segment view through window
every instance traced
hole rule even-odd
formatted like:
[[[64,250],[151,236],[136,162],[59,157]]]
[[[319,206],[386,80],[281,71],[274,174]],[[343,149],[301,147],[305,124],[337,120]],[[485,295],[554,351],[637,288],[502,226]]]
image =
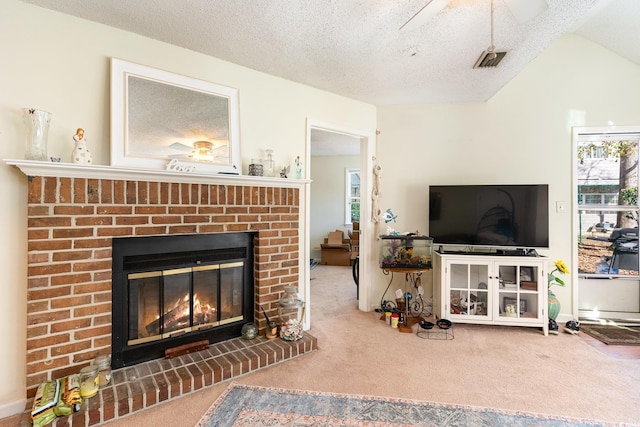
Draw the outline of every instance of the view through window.
[[[638,144],[640,140],[640,134],[592,134],[579,136],[577,147],[578,165],[577,169],[578,179],[577,195],[578,199],[578,249],[579,274],[584,275],[638,275],[638,182]]]
[[[346,168],[346,189],[345,194],[346,198],[345,203],[346,208],[345,211],[345,224],[350,224],[356,221],[360,221],[360,169],[352,169]]]

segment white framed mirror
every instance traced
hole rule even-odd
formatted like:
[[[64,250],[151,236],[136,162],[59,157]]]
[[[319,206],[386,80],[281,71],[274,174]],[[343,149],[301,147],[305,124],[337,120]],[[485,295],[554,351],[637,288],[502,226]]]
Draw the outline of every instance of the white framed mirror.
[[[206,173],[241,174],[238,93],[237,89],[113,58],[111,62],[111,166],[118,166],[165,170],[171,160],[176,160],[191,172]]]

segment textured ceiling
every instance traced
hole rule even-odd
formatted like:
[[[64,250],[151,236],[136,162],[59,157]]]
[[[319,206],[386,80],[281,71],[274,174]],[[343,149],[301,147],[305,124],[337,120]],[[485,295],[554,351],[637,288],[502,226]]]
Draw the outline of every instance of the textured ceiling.
[[[423,25],[411,30],[398,29],[430,0],[181,0],[22,0],[27,2],[166,42],[307,85],[377,105],[487,101],[561,35],[574,32],[640,64],[640,34],[634,21],[640,14],[640,0],[547,0],[548,8],[536,17],[520,24],[504,0],[495,0],[495,48],[509,53],[496,68],[474,69],[473,65],[491,42],[490,0],[434,0],[427,9],[441,2],[445,7]]]

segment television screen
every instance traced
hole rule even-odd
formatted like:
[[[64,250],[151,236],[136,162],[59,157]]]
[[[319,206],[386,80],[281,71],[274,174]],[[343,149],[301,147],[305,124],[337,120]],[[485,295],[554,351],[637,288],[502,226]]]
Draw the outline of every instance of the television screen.
[[[429,236],[434,239],[434,244],[466,246],[480,246],[502,248],[549,248],[549,216],[548,185],[544,185],[435,185],[429,187]]]

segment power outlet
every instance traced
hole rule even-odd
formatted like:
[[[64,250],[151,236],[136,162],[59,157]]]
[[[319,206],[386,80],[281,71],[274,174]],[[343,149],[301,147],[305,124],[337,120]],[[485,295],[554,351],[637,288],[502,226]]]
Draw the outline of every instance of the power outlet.
[[[564,201],[557,201],[556,204],[556,212],[558,213],[562,213],[566,212],[566,205]]]

